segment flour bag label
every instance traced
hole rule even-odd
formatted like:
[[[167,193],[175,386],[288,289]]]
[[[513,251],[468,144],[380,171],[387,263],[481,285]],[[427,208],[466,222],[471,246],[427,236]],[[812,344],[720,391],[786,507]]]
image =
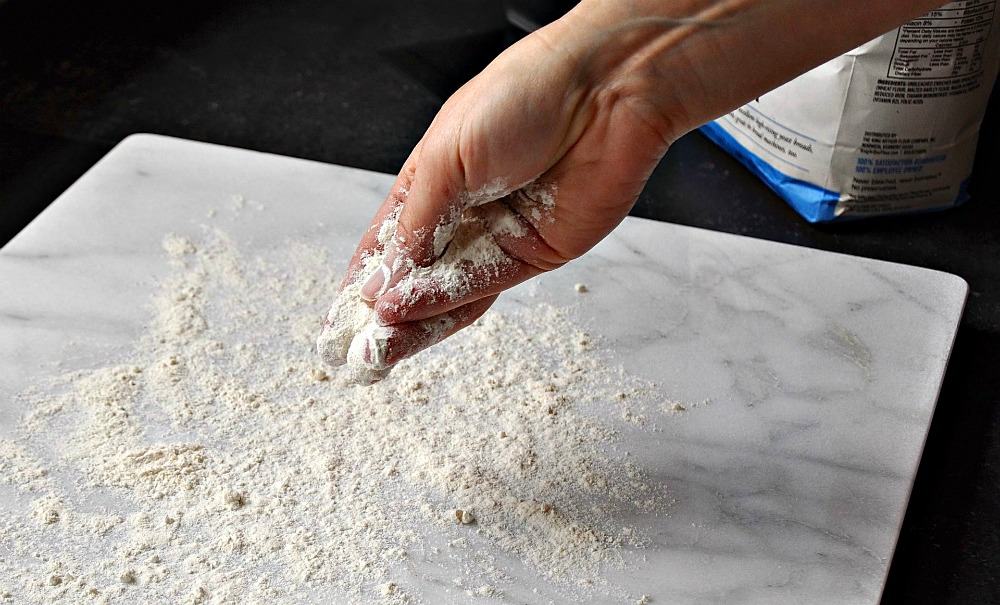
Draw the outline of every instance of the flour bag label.
[[[702,132],[745,164],[810,222],[815,222],[948,208],[965,202],[979,131],[1000,61],[1000,20],[997,16],[997,0],[954,1],[824,64],[702,127]]]

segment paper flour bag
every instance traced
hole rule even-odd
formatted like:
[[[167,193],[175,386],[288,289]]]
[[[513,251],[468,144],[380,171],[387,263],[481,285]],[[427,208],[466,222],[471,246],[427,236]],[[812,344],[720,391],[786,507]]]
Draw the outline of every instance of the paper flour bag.
[[[1000,62],[1000,26],[996,0],[967,0],[949,3],[811,71],[702,127],[703,133],[743,162],[810,222],[815,222],[947,208],[965,202],[980,126]]]

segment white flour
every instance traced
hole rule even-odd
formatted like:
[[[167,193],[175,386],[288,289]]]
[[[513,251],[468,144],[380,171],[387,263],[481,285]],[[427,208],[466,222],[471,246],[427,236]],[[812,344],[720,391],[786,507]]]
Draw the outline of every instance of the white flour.
[[[0,441],[0,486],[30,498],[31,506],[0,519],[0,603],[186,603],[419,602],[413,589],[419,581],[443,586],[455,602],[491,601],[516,588],[510,574],[523,566],[558,601],[583,593],[605,595],[607,601],[635,602],[644,587],[602,586],[599,569],[624,565],[628,546],[640,546],[645,538],[620,518],[662,510],[667,496],[615,450],[616,431],[592,412],[638,399],[644,387],[612,367],[564,311],[544,305],[514,313],[492,312],[452,339],[397,366],[391,379],[367,388],[353,386],[339,373],[318,369],[311,346],[318,323],[316,312],[337,277],[323,251],[295,244],[247,259],[220,233],[196,242],[173,236],[164,243],[173,268],[155,296],[149,328],[134,350],[114,364],[71,373],[26,394],[31,406],[15,438]]]

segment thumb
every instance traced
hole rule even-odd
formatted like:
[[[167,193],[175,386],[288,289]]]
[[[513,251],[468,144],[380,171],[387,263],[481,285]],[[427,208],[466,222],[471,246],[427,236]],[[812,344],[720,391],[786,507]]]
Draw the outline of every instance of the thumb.
[[[382,265],[362,287],[360,293],[365,300],[374,301],[416,268],[429,266],[443,254],[454,235],[465,209],[501,198],[512,190],[501,178],[487,183],[469,183],[462,160],[459,156],[457,137],[448,132],[439,132],[422,141],[416,157],[414,173],[408,187],[401,193],[402,203],[397,216],[394,235],[386,247]]]

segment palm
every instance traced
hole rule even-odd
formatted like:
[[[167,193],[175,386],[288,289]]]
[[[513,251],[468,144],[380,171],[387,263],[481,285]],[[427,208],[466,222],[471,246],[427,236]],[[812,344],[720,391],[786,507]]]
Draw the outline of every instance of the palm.
[[[624,218],[668,144],[662,130],[654,127],[639,100],[613,91],[594,89],[589,82],[579,80],[573,64],[549,58],[551,64],[527,69],[544,45],[543,38],[528,38],[507,52],[452,97],[432,125],[424,141],[448,132],[459,132],[458,138],[447,142],[455,148],[454,156],[466,176],[466,188],[473,191],[501,178],[511,185],[532,184],[513,198],[525,201],[535,191],[550,189],[556,204],[544,221],[534,220],[530,212],[521,212],[558,256],[551,260],[555,265],[578,257],[608,234]],[[532,75],[544,71],[547,78],[541,83]]]

